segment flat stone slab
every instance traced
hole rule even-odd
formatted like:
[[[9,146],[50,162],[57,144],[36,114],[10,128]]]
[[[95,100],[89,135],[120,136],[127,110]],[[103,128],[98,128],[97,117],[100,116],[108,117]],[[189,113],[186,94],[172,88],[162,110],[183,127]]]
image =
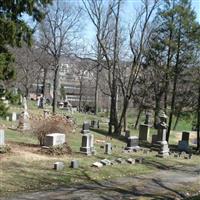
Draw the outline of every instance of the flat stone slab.
[[[103,165],[101,162],[95,162],[91,165],[94,167],[100,168],[104,166]]]
[[[126,163],[125,162],[125,160],[121,158],[117,158],[115,161],[120,164]]]
[[[135,159],[129,158],[126,160],[129,164],[135,164]]]
[[[104,159],[100,161],[103,165],[108,166],[106,165],[111,165],[111,161],[107,159]]]

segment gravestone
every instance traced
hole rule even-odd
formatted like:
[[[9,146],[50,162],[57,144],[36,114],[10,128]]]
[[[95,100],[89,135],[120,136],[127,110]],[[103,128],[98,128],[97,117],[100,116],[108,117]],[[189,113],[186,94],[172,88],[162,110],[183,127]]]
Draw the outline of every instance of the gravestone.
[[[154,144],[158,141],[157,138],[157,134],[153,134],[152,136],[152,140],[151,144],[153,145]]]
[[[88,134],[90,133],[82,135],[82,143],[80,148],[80,152],[85,154],[87,155],[91,155],[95,153],[94,144],[94,135],[92,134]]]
[[[127,162],[131,164],[135,164],[135,159],[130,158],[126,160],[128,161]]]
[[[191,132],[184,132],[186,131],[182,132],[182,141],[189,141],[190,133]]]
[[[6,116],[6,121],[10,121],[10,117],[8,116]]]
[[[18,128],[22,130],[30,130],[30,123],[29,118],[30,118],[27,108],[27,102],[25,96],[23,100],[24,111],[20,114]]]
[[[71,163],[71,168],[75,168],[73,169],[79,168],[79,161],[77,160],[72,160]]]
[[[139,142],[138,137],[136,136],[132,136],[128,138],[127,141],[127,147],[125,147],[125,150],[129,150],[140,149],[139,144],[138,146]]]
[[[181,151],[188,152],[189,148],[189,144],[188,141],[179,141],[178,144],[178,150]]]
[[[97,129],[99,128],[99,121],[97,120],[92,120],[91,123],[91,127]]]
[[[144,124],[146,125],[150,125],[150,121],[151,113],[149,112],[147,112],[145,116],[145,120]]]
[[[91,165],[98,168],[104,167],[102,166],[104,165],[100,162],[95,162]]]
[[[150,131],[149,125],[147,124],[140,124],[139,129],[139,140],[142,141],[147,141],[148,140],[148,136]]]
[[[48,110],[44,110],[43,113],[44,118],[47,119],[50,115],[50,111]]]
[[[105,154],[109,154],[108,155],[112,154],[112,144],[110,143],[106,143],[105,148]]]
[[[5,134],[3,129],[0,129],[0,146],[6,145],[5,144]]]
[[[100,161],[103,165],[108,166],[106,165],[111,165],[111,161],[107,159],[104,159]]]
[[[85,121],[82,126],[82,128],[81,133],[86,134],[90,132],[90,128],[89,130],[90,126],[90,124],[86,121]]]
[[[160,121],[157,126],[157,131],[156,140],[157,140],[153,145],[151,149],[157,151],[158,151],[157,157],[165,157],[169,156],[169,151],[168,144],[166,140],[167,128],[167,123],[166,125],[167,119],[167,115],[166,117],[165,113],[161,113],[159,117],[160,117]]]
[[[48,134],[45,136],[44,143],[45,146],[52,146],[61,145],[65,143],[65,134],[59,133],[51,133],[53,134]]]
[[[13,123],[15,121],[17,121],[17,116],[16,112],[13,112],[12,115],[12,119]]]
[[[57,171],[62,170],[64,167],[64,163],[62,162],[58,162],[54,163],[54,169]]]
[[[178,150],[181,151],[188,152],[189,150],[189,140],[190,132],[182,132],[182,140],[178,142]]]
[[[126,130],[125,132],[125,136],[126,138],[130,137],[130,130]]]

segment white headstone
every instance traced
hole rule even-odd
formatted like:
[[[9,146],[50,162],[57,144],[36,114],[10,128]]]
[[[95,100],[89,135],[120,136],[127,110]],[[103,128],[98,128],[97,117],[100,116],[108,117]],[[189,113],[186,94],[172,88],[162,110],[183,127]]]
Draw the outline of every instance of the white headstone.
[[[0,146],[5,144],[5,137],[4,130],[2,129],[0,129]]]
[[[17,116],[16,112],[13,112],[12,115],[12,121],[16,121],[17,120]]]
[[[51,133],[53,134],[48,134],[45,136],[44,143],[45,146],[50,146],[61,145],[65,143],[65,134],[59,133]]]

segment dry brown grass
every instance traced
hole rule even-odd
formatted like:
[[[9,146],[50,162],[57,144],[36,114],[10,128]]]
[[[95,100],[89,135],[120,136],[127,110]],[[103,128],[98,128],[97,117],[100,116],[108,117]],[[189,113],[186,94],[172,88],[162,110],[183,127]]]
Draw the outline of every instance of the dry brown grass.
[[[44,116],[40,116],[34,117],[36,118],[31,117],[31,127],[32,131],[37,137],[40,143],[40,145],[44,145],[44,141],[45,135],[49,134],[50,133],[61,133],[68,134],[72,133],[74,129],[74,125],[72,121],[72,120],[66,118],[66,117],[59,115],[52,115],[47,118],[42,117]]]

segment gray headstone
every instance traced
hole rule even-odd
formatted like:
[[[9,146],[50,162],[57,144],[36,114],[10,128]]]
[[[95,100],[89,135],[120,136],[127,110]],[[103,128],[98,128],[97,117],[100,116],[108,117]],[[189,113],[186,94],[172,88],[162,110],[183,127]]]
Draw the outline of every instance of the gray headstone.
[[[142,141],[147,141],[148,139],[149,132],[150,130],[148,125],[146,124],[140,124],[139,129],[139,140]]]
[[[152,136],[152,144],[156,143],[158,140],[157,139],[157,135],[155,134],[153,135]]]
[[[189,141],[190,133],[191,132],[182,132],[182,141]]]
[[[158,129],[157,134],[157,141],[166,141],[166,139],[167,129]]]
[[[168,157],[169,155],[169,150],[167,141],[160,141],[162,142],[158,142],[159,150],[158,154],[155,156],[160,157],[164,158],[162,157]]]
[[[63,169],[64,167],[64,163],[62,162],[58,162],[54,163],[54,169],[58,171]]]
[[[132,136],[128,138],[127,141],[127,147],[125,147],[125,150],[129,150],[140,149],[139,144],[138,146],[139,142],[138,137],[136,136]]]
[[[181,140],[183,141],[179,141],[178,146],[178,150],[181,151],[188,152],[189,148],[189,142],[185,140]]]
[[[112,154],[112,144],[110,143],[106,143],[105,148],[105,154],[110,154],[108,155]]]
[[[45,136],[44,143],[45,146],[50,146],[61,145],[65,143],[65,134],[59,133],[51,133],[53,134],[48,134]]]
[[[120,164],[124,163],[125,161],[121,158],[117,158],[115,161]]]
[[[100,161],[102,164],[108,166],[106,165],[111,165],[111,161],[106,159],[104,159]]]
[[[125,132],[125,136],[126,138],[130,137],[130,130],[126,130]]]
[[[90,155],[94,153],[95,152],[94,145],[94,135],[92,134],[85,134],[83,135],[82,136],[82,143],[80,148],[80,152],[86,154],[86,155]]]
[[[86,121],[85,121],[82,126],[82,127],[81,133],[85,133],[83,134],[88,133],[89,133],[90,129],[90,124]]]
[[[0,146],[5,144],[5,134],[3,129],[0,129]]]
[[[97,120],[92,120],[91,123],[91,127],[93,128],[97,128],[95,129],[99,128],[99,121]]]
[[[137,163],[142,164],[144,160],[144,158],[140,157],[141,158],[136,158],[135,161]]]
[[[71,168],[75,168],[73,169],[79,168],[79,161],[77,160],[72,160],[71,163]]]

